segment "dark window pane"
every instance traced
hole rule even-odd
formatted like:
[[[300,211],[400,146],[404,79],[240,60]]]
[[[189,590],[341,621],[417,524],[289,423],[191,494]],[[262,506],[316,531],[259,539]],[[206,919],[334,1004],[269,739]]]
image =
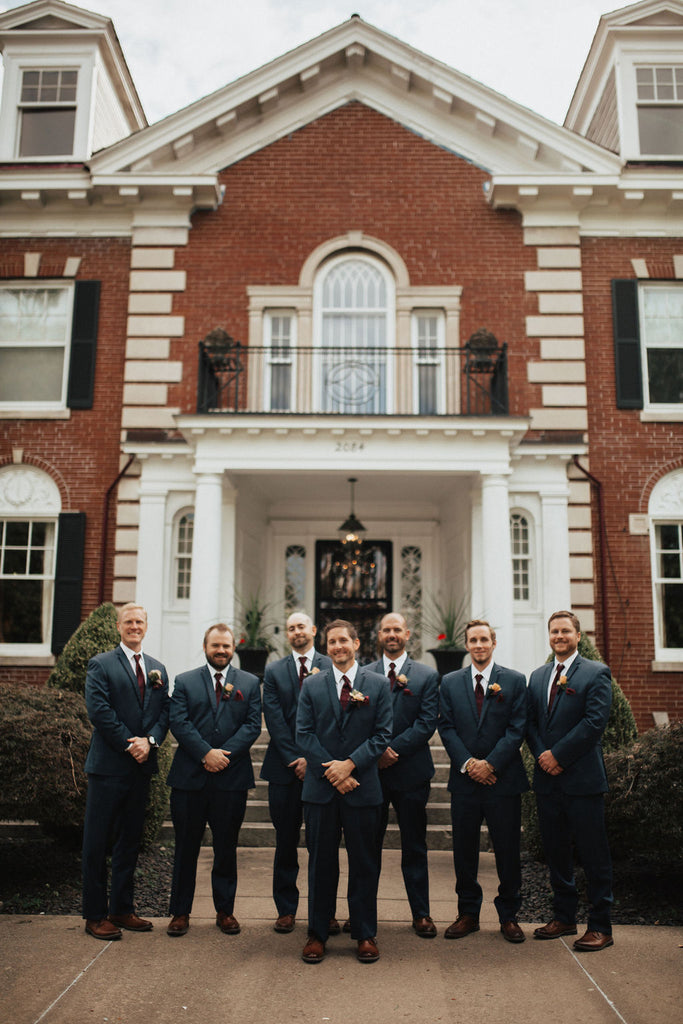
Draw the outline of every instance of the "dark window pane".
[[[62,109],[45,109],[23,110],[21,121],[21,136],[19,150],[19,157],[39,156],[72,155],[75,121],[76,108]]]
[[[39,549],[30,552],[29,563],[29,573],[32,575],[42,575],[44,572],[44,551]]]
[[[44,546],[46,542],[47,523],[35,522],[32,524],[31,539],[32,546]]]
[[[43,642],[42,631],[42,609],[43,583],[39,581],[22,581],[0,580],[0,643],[39,643]]]
[[[647,357],[650,401],[654,403],[675,404],[683,402],[683,346],[679,349],[662,348],[647,348]]]
[[[3,568],[3,575],[25,575],[27,567],[27,549],[14,550],[8,548],[5,552]]]
[[[29,522],[6,522],[6,530],[5,543],[9,546],[27,546],[29,539]]]
[[[664,646],[668,648],[683,648],[683,584],[666,584],[662,587],[664,627]]]

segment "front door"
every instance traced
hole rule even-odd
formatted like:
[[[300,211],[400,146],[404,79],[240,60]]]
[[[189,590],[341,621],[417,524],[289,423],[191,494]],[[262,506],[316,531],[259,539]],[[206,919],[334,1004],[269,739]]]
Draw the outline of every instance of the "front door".
[[[361,644],[357,658],[362,665],[378,657],[376,638],[379,619],[391,609],[392,581],[392,543],[388,541],[367,541],[358,547],[347,549],[337,541],[316,541],[316,600],[315,619],[321,634],[328,623],[338,618],[351,622],[356,628]]]

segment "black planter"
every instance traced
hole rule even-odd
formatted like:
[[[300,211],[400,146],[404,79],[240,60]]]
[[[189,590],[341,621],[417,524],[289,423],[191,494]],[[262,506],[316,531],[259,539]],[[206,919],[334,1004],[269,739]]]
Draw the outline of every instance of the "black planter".
[[[240,667],[244,670],[258,676],[262,682],[266,664],[269,655],[269,651],[263,648],[249,648],[242,646],[238,646],[236,650],[240,660]]]
[[[438,648],[428,649],[428,653],[432,654],[435,660],[438,672],[441,678],[448,673],[460,669],[466,653],[465,649],[458,648],[454,649]]]

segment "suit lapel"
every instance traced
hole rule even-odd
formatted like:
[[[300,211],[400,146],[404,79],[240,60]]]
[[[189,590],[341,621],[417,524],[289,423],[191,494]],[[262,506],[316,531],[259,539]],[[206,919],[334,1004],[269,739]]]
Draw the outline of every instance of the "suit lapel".
[[[490,701],[488,695],[488,687],[497,681],[497,678],[499,674],[499,668],[494,662],[489,678],[488,685],[484,679],[481,684],[484,686],[484,697],[481,715],[479,718],[479,729],[483,726],[484,721],[488,712],[488,708]]]
[[[558,705],[565,695],[566,687],[558,688],[558,689],[549,718],[551,720],[557,709]],[[565,674],[563,673],[566,677],[568,682],[573,676],[581,661],[581,658],[578,654]]]
[[[543,718],[545,722],[549,721],[548,706],[548,685],[553,671],[554,661],[544,668],[541,689],[541,703]],[[557,698],[552,708],[554,712],[557,702]]]
[[[116,653],[128,679],[133,689],[134,694],[138,704],[142,706],[139,688],[135,674],[133,672],[132,667],[127,656],[126,656],[120,645],[116,649]]]
[[[343,722],[341,704],[338,695],[333,670],[329,669],[326,674],[327,676],[325,683],[327,688],[327,695],[334,715],[338,725],[342,728]]]

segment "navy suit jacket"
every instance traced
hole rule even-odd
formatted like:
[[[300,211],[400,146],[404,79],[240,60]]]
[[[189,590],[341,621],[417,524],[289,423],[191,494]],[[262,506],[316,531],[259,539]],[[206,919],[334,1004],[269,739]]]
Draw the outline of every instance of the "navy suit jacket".
[[[302,755],[296,741],[296,717],[300,690],[298,673],[292,654],[266,666],[263,690],[263,706],[265,722],[270,738],[260,774],[260,778],[274,783],[287,784],[296,780],[294,769],[287,766]],[[311,669],[331,668],[331,659],[315,651],[313,655]]]
[[[183,673],[176,677],[170,703],[170,729],[179,744],[166,781],[172,787],[185,790],[200,790],[211,780],[213,785],[222,790],[247,790],[255,785],[249,748],[261,733],[261,708],[260,683],[255,675],[229,666],[223,681],[224,685],[231,684],[235,687],[229,700],[221,699],[217,708],[214,679],[206,666]],[[230,751],[230,764],[222,772],[209,773],[201,763],[208,751],[214,748]]]
[[[480,718],[477,713],[471,666],[448,674],[441,680],[440,699],[439,733],[451,761],[451,767],[448,788],[451,793],[467,793],[475,789],[490,791],[491,795],[508,796],[528,790],[529,786],[520,751],[525,732],[526,720],[526,679],[520,672],[493,664]],[[498,779],[491,788],[478,783],[461,771],[463,764],[471,757],[487,760],[494,770]],[[489,688],[498,684],[500,691],[494,694]]]
[[[608,787],[601,746],[601,738],[608,721],[611,704],[611,672],[605,664],[577,656],[567,672],[567,689],[559,689],[550,716],[547,711],[548,687],[554,662],[548,663],[531,673],[528,691],[528,720],[527,741],[536,761],[544,750],[550,750],[564,770],[558,776],[551,776],[535,765],[533,783],[534,791],[541,793],[551,793],[557,789],[571,795],[593,795],[606,792]]]
[[[356,766],[352,774],[360,785],[342,797],[352,806],[376,806],[384,802],[376,762],[390,743],[392,723],[391,692],[387,678],[360,666],[353,687],[368,697],[368,703],[349,701],[346,711],[342,711],[337,692],[332,667],[305,678],[298,704],[296,735],[297,744],[308,762],[303,786],[302,800],[322,804],[331,802],[337,792],[324,776],[323,762],[351,758]]]
[[[85,696],[88,714],[94,728],[85,764],[86,773],[118,776],[137,771],[150,775],[158,772],[156,749],[152,747],[146,762],[140,766],[128,752],[128,738],[135,736],[153,736],[160,746],[168,732],[169,712],[168,676],[163,664],[145,653],[143,657],[147,676],[154,669],[161,674],[162,686],[155,690],[147,678],[143,704],[140,698],[138,683],[127,658],[120,645],[113,650],[96,655],[88,663],[85,688]]]
[[[380,770],[380,778],[389,789],[408,791],[423,785],[434,776],[434,767],[429,742],[437,727],[438,709],[439,677],[436,671],[407,657],[398,675],[405,675],[408,681],[404,689],[397,685],[392,692],[393,720],[392,736],[389,746],[400,756],[396,764]],[[366,666],[371,671],[384,674],[383,658]]]

